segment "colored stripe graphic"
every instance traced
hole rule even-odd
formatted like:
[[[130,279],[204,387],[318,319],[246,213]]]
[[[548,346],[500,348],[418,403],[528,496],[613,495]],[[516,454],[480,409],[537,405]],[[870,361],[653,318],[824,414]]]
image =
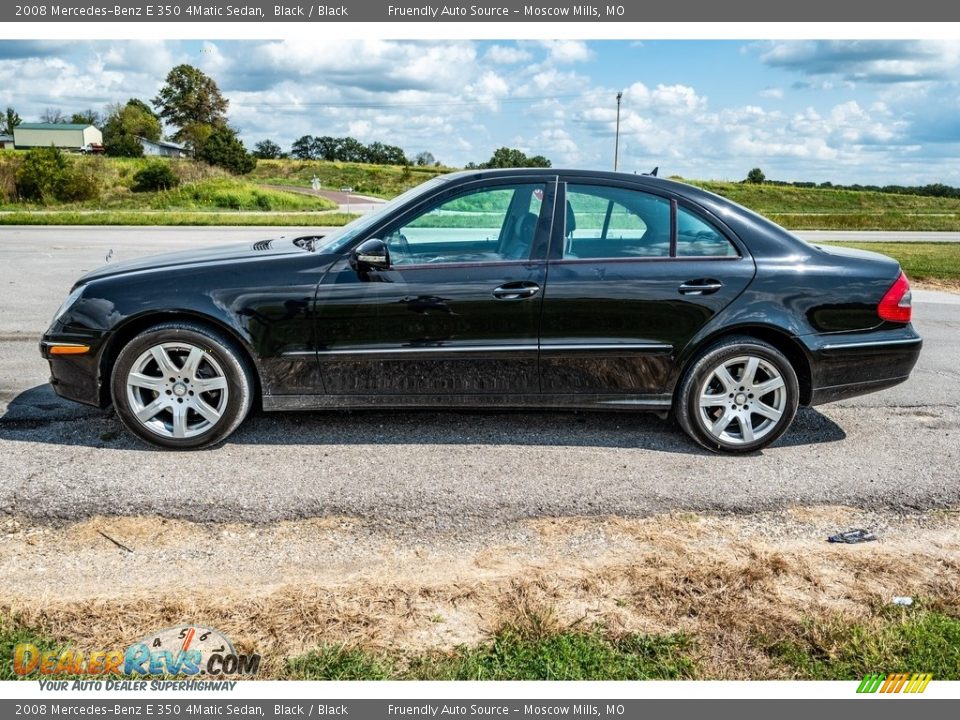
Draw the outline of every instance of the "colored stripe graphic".
[[[856,692],[869,694],[874,693],[888,694],[903,693],[916,694],[923,693],[932,678],[932,673],[897,673],[889,675],[879,674],[869,674],[865,676],[858,687]]]

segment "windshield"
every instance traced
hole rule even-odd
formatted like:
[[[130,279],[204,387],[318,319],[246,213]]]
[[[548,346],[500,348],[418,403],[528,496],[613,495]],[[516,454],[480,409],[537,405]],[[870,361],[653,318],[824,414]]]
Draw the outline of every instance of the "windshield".
[[[365,215],[336,230],[325,236],[317,246],[316,251],[322,253],[337,253],[348,245],[356,238],[390,214],[397,208],[421,195],[429,192],[447,181],[447,176],[437,176],[430,180],[416,186],[389,201],[370,214]]]

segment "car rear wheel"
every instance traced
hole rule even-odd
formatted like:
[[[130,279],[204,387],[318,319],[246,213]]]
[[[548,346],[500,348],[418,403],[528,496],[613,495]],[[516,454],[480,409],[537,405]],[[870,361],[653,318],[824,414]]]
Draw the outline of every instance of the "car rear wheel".
[[[246,417],[252,402],[253,379],[244,356],[231,340],[202,325],[177,322],[154,326],[137,336],[121,349],[113,370],[111,388],[114,405],[121,420],[134,434],[149,443],[160,447],[185,449],[209,446],[226,438]]]
[[[678,392],[677,419],[687,434],[702,446],[714,451],[744,453],[759,450],[775,442],[787,429],[795,416],[798,404],[799,388],[796,374],[788,359],[772,345],[750,337],[733,337],[721,341],[706,349],[692,364],[685,375]]]

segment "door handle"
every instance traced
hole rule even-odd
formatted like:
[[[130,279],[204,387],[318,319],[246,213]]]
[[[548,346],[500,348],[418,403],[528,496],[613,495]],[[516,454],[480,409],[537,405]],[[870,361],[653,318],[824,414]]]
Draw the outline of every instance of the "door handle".
[[[686,281],[679,286],[679,293],[689,295],[705,295],[715,293],[723,287],[723,283],[719,281],[711,279],[698,279]]]
[[[540,290],[540,286],[535,283],[527,281],[507,283],[497,288],[492,291],[494,298],[502,300],[518,300],[530,298],[536,295]]]

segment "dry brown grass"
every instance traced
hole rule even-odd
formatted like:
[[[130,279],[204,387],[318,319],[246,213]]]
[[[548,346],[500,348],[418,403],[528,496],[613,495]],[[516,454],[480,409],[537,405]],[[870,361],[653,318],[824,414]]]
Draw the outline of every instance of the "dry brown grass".
[[[589,629],[600,625],[612,634],[683,632],[695,636],[702,678],[777,678],[786,671],[771,662],[765,650],[780,641],[811,637],[811,621],[869,623],[894,594],[922,597],[929,608],[960,614],[960,518],[954,512],[886,518],[880,542],[851,546],[827,545],[821,528],[853,525],[863,517],[849,507],[799,510],[750,518],[723,518],[684,514],[644,519],[555,519],[527,523],[528,542],[497,545],[481,543],[466,552],[460,543],[438,540],[429,545],[369,534],[369,527],[349,519],[281,523],[269,528],[204,526],[154,519],[100,519],[65,528],[51,535],[36,528],[19,528],[14,534],[34,542],[15,561],[22,582],[8,585],[9,565],[0,565],[0,612],[61,639],[72,639],[85,648],[128,644],[153,630],[189,621],[222,629],[242,649],[262,653],[264,676],[283,676],[284,660],[325,642],[382,651],[420,652],[479,642],[505,626],[534,639],[571,627]],[[65,558],[95,567],[121,559],[148,584],[115,588],[93,577],[86,586],[72,580],[62,594],[26,569],[31,552],[42,558],[47,570],[71,579]],[[192,551],[226,532],[256,534],[248,553],[267,553],[263,566],[244,567],[253,560],[238,552],[219,565]],[[291,552],[296,542],[340,548],[319,563]],[[137,565],[147,545],[169,564],[152,575]],[[135,548],[133,557],[103,541],[99,529]],[[262,572],[262,567],[285,568],[286,578]]]

